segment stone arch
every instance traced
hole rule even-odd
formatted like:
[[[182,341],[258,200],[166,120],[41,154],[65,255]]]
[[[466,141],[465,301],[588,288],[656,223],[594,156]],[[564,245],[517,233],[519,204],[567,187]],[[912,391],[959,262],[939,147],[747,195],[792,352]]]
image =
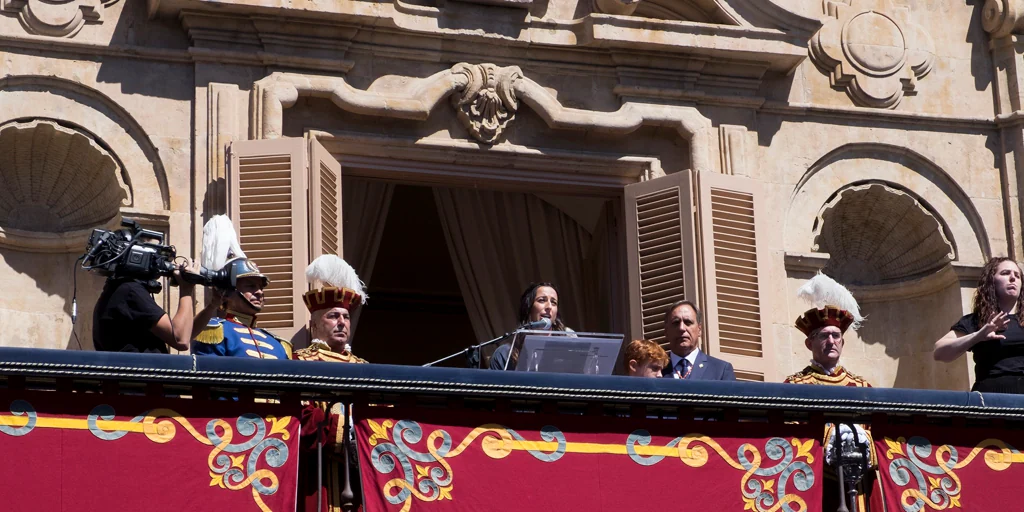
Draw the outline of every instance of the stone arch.
[[[903,147],[878,143],[858,143],[843,146],[832,151],[810,166],[793,189],[785,224],[785,247],[787,251],[798,252],[812,251],[815,244],[815,222],[821,209],[840,189],[865,182],[864,161],[871,161],[871,179],[910,192],[946,229],[951,243],[956,249],[956,262],[963,264],[982,266],[992,254],[989,238],[981,216],[968,195],[952,177],[939,166],[919,153]]]
[[[0,299],[0,324],[8,326],[4,345],[43,348],[89,348],[93,304],[103,285],[102,277],[77,269],[76,257],[84,251],[86,240],[94,227],[116,228],[120,217],[130,215],[161,227],[166,226],[169,215],[170,199],[165,168],[155,144],[131,114],[111,98],[92,88],[73,81],[50,76],[20,75],[0,78],[0,126],[17,131],[28,129],[32,132],[31,145],[18,135],[13,138],[23,152],[51,134],[61,134],[65,142],[77,141],[114,190],[97,192],[78,170],[65,174],[48,167],[47,173],[29,172],[28,187],[38,187],[31,180],[44,175],[71,176],[80,190],[74,190],[70,208],[63,201],[52,202],[61,212],[84,211],[89,214],[48,224],[7,218],[0,232],[0,280],[19,292]],[[71,299],[77,290],[77,309]],[[51,149],[60,154],[59,144]],[[75,205],[87,207],[75,211]],[[59,158],[49,162],[56,166]],[[77,324],[72,322],[77,311]]]
[[[847,144],[826,154],[809,167],[793,189],[785,223],[785,249],[791,253],[830,252],[828,261],[817,259],[826,272],[850,287],[867,319],[859,331],[847,333],[842,361],[855,372],[865,372],[875,385],[912,388],[964,390],[968,387],[969,366],[964,359],[954,364],[936,363],[931,356],[934,341],[947,332],[949,327],[962,313],[962,294],[959,279],[951,264],[981,266],[991,254],[990,242],[982,218],[970,197],[949,174],[928,158],[908,148],[878,143]],[[889,216],[899,216],[910,229],[895,236],[907,236],[907,241],[893,239],[885,233],[896,225]],[[797,286],[810,276],[809,267],[787,269],[792,285]],[[790,300],[791,318],[807,306],[794,296]],[[877,257],[871,251],[877,248],[885,256]],[[895,375],[892,381],[882,381],[883,376]],[[864,260],[843,268],[857,258]]]
[[[19,75],[0,78],[0,122],[48,119],[91,135],[99,145],[107,151],[121,164],[123,181],[135,192],[130,206],[135,210],[153,212],[170,210],[170,200],[166,171],[156,146],[141,126],[128,111],[101,92],[76,82],[54,77],[34,75]]]

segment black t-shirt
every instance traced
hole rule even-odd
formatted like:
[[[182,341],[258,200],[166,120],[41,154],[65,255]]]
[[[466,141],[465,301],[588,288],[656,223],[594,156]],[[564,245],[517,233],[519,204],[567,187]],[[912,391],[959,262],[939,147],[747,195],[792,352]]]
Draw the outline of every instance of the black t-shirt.
[[[95,307],[93,320],[93,340],[96,350],[105,351],[154,352],[169,353],[167,345],[150,330],[165,314],[141,282],[134,280],[108,280]]]
[[[1019,322],[1018,314],[1010,314],[1006,330],[998,333],[1006,337],[1001,340],[987,340],[977,343],[970,349],[974,354],[976,381],[1007,375],[1024,376],[1024,329]],[[978,331],[983,324],[979,324],[974,313],[961,318],[951,329],[960,333],[969,334]]]

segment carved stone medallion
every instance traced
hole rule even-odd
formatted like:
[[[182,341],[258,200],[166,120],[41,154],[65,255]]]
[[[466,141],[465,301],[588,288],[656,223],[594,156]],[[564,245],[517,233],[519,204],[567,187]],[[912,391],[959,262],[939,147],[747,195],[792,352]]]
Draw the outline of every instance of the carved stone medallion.
[[[894,7],[884,0],[829,0],[827,4],[827,14],[832,17],[811,40],[810,54],[816,65],[829,75],[833,87],[844,89],[857,105],[880,108],[895,108],[905,95],[916,94],[916,81],[928,74],[934,65],[934,43],[922,27],[911,22],[908,9]]]
[[[26,31],[32,34],[56,37],[71,37],[78,33],[86,23],[102,23],[102,11],[104,7],[115,3],[119,0],[0,0],[0,10],[17,14]]]
[[[517,66],[499,67],[493,64],[472,65],[460,62],[452,68],[453,73],[461,74],[467,77],[467,85],[461,90],[461,94],[454,94],[451,98],[459,119],[475,139],[486,144],[493,144],[501,138],[508,123],[513,120],[518,107],[518,102],[513,87],[514,82],[523,76],[521,70]]]

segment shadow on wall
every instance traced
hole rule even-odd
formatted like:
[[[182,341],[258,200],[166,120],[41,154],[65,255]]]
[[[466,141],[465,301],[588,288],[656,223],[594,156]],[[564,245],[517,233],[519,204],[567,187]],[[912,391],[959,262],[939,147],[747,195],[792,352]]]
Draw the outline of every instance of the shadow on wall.
[[[869,301],[861,300],[861,311],[867,318],[857,335],[867,345],[883,344],[886,356],[899,361],[893,387],[966,391],[969,387],[969,367],[966,357],[951,363],[936,362],[932,357],[934,342],[948,332],[950,328],[962,315],[961,289],[958,282],[953,280],[940,288],[921,296],[907,298],[895,296],[889,300]],[[858,291],[853,290],[856,297]]]
[[[194,100],[194,65],[186,62],[174,63],[146,63],[142,60],[107,56],[102,59],[96,81],[119,84],[123,94],[141,94],[147,96],[186,101]],[[174,51],[179,49],[184,56],[190,45],[189,38],[178,19],[148,19],[147,2],[122,1],[114,5],[115,9],[123,6],[109,41],[110,46],[139,46]]]
[[[971,44],[971,74],[975,80],[976,91],[984,91],[992,84],[992,59],[989,53],[990,38],[984,29],[982,23],[984,0],[968,0],[966,4],[974,6],[967,34],[966,41]]]
[[[0,248],[0,282],[4,283],[5,294],[0,298],[0,324],[4,332],[0,345],[39,348],[89,350],[93,349],[91,332],[93,307],[102,289],[104,280],[83,270],[77,270],[78,299],[77,320],[73,332],[71,321],[73,288],[77,254],[69,253],[62,254],[32,253]]]

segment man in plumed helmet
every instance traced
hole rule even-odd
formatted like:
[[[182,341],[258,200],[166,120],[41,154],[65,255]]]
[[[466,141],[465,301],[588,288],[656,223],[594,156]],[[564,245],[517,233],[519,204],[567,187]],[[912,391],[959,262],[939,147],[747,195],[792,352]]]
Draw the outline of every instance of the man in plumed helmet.
[[[300,460],[299,478],[300,510],[311,512],[319,510],[328,511],[340,510],[344,495],[360,496],[358,476],[347,480],[343,478],[346,463],[351,474],[358,475],[354,440],[345,436],[345,410],[340,403],[313,402],[306,405],[302,411],[300,445],[303,450]],[[297,360],[349,363],[367,363],[351,352],[351,315],[368,299],[363,284],[353,268],[337,255],[321,255],[307,267],[306,276],[312,289],[304,294],[304,301],[311,315],[309,326],[310,346],[294,352],[293,358]],[[347,489],[341,488],[347,481],[354,487]],[[321,475],[321,482],[315,481],[318,471]]]
[[[311,341],[309,346],[295,352],[294,359],[340,362],[367,362],[351,353],[351,317],[357,308],[366,301],[367,297],[364,286],[353,268],[341,258],[335,255],[321,255],[310,264],[306,272],[307,279],[314,288],[304,294],[304,301],[311,315],[309,329]]]
[[[212,287],[212,301],[195,317],[192,350],[193,354],[245,357],[264,359],[289,359],[291,354],[290,343],[257,326],[257,314],[262,310],[264,302],[264,290],[269,283],[269,278],[261,272],[255,262],[246,258],[239,245],[232,224],[226,216],[220,215],[210,220],[204,228],[203,267],[227,270],[230,286],[226,288]]]
[[[795,320],[795,327],[805,335],[805,345],[812,353],[810,364],[802,370],[786,378],[785,383],[858,387],[872,387],[865,379],[850,372],[839,363],[845,343],[844,336],[849,329],[857,330],[863,320],[857,303],[850,291],[826,275],[819,273],[799,290],[798,296],[814,305]],[[881,488],[876,474],[877,458],[870,433],[863,425],[842,424],[838,426],[829,422],[826,426],[824,437],[826,470],[823,494],[822,510],[836,510],[841,496],[844,501],[849,489],[839,490],[836,472],[841,462],[840,452],[844,452],[847,462],[843,464],[846,485],[856,485],[849,509],[854,512],[867,512],[881,509]],[[850,460],[860,461],[851,465]]]
[[[844,335],[851,327],[856,330],[863,319],[860,314],[858,305],[847,289],[824,274],[818,274],[801,288],[798,296],[815,304],[810,308],[797,318],[795,325],[805,336],[805,345],[811,352],[812,357],[809,365],[799,372],[786,378],[785,383],[795,383],[865,387],[872,387],[866,380],[850,372],[840,364],[840,358],[845,344]]]

